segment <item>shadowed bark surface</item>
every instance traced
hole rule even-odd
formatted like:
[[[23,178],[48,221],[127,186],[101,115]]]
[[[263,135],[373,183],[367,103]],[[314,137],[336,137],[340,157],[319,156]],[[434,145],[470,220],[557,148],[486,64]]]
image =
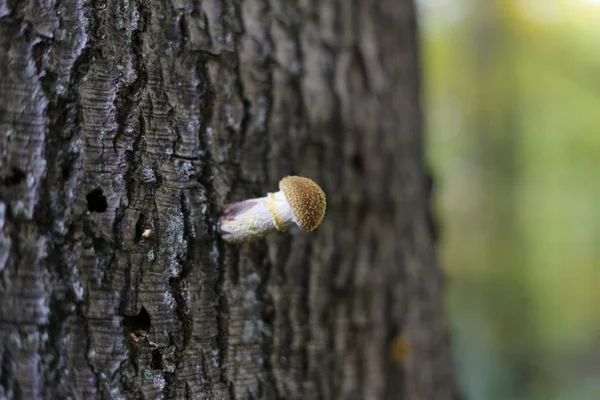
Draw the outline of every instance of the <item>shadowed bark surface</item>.
[[[451,361],[441,300],[442,280],[435,259],[428,212],[429,191],[423,161],[418,90],[415,11],[409,0],[0,0],[0,399],[166,398],[171,399],[451,399],[452,393]],[[305,175],[320,183],[328,197],[328,211],[322,226],[311,234],[292,230],[249,245],[226,245],[218,238],[216,222],[224,204],[276,191],[279,179],[289,174]]]

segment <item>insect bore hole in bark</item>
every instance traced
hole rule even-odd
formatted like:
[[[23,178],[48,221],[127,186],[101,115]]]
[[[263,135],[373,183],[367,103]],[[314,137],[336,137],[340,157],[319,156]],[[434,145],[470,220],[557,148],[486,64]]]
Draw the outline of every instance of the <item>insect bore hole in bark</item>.
[[[96,188],[87,194],[86,197],[88,210],[91,212],[97,212],[101,213],[106,211],[108,207],[106,196],[105,197],[101,188]]]
[[[126,328],[130,331],[135,332],[149,332],[151,327],[151,317],[148,311],[142,306],[140,311],[138,315],[130,316],[125,316],[123,319],[123,323]]]
[[[162,348],[158,348],[153,350],[152,351],[151,369],[162,369],[162,354],[163,350]]]
[[[138,242],[144,237],[144,233],[147,229],[146,222],[146,218],[145,214],[141,213],[140,212],[138,220],[135,227],[135,237],[134,241],[137,243]]]
[[[9,187],[11,186],[15,186],[19,184],[24,181],[26,177],[26,173],[20,169],[16,167],[14,167],[10,169],[8,173],[5,177],[3,181],[4,181],[5,186]]]

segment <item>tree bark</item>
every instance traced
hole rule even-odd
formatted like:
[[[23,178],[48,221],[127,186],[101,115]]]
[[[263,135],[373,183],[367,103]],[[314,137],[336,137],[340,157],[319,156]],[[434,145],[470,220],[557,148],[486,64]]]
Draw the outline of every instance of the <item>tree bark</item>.
[[[253,399],[451,399],[453,391],[449,345],[441,300],[442,279],[436,262],[428,206],[429,190],[424,166],[418,96],[418,61],[414,5],[407,0],[0,0],[0,399]],[[235,247],[219,239],[217,221],[224,204],[276,191],[279,179],[291,173],[310,177],[322,186],[328,197],[328,211],[322,226],[313,233],[277,233],[262,241]]]

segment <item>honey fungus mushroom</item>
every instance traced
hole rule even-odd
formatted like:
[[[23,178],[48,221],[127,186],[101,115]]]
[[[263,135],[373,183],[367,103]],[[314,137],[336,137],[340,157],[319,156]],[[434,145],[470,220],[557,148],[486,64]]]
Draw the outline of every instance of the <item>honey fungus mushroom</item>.
[[[235,243],[247,242],[259,239],[275,231],[285,231],[295,223],[304,231],[312,231],[319,226],[325,214],[326,208],[326,197],[322,189],[315,182],[308,178],[297,176],[287,176],[279,182],[279,192],[269,193],[264,197],[242,201],[228,205],[221,216],[219,222],[220,233],[225,241]]]

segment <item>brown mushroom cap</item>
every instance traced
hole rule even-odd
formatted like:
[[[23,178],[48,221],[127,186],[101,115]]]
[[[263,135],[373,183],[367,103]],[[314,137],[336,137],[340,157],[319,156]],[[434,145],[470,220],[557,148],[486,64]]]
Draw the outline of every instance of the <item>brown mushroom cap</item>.
[[[326,196],[322,189],[312,180],[304,177],[294,176],[288,176],[280,180],[279,187],[285,195],[300,228],[306,231],[311,231],[317,228],[320,224],[325,214],[326,208]]]

